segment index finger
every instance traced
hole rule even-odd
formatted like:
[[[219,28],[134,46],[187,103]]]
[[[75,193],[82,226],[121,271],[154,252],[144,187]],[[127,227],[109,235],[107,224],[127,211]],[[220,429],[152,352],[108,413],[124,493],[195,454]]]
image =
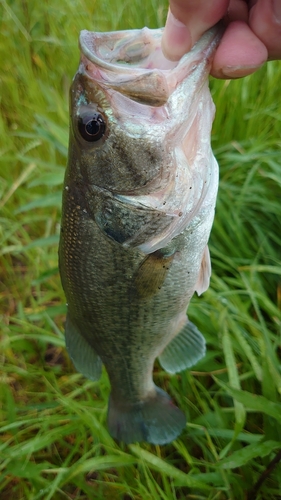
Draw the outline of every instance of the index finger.
[[[163,52],[168,59],[174,60],[178,60],[184,53],[188,52],[191,48],[207,29],[211,28],[215,24],[225,15],[229,4],[229,0],[214,0],[210,1],[202,0],[170,0],[170,7],[162,39],[162,48]]]

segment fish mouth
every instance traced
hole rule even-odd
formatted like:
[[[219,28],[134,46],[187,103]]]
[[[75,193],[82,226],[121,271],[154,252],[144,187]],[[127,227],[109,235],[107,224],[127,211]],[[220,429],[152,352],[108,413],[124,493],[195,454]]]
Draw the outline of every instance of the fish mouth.
[[[164,104],[178,85],[203,62],[205,71],[206,65],[210,65],[215,48],[218,44],[222,33],[222,26],[218,24],[203,35],[193,48],[178,61],[169,61],[163,54],[161,47],[161,40],[163,32],[163,28],[151,30],[147,28],[112,32],[92,32],[85,30],[81,31],[79,40],[81,55],[80,73],[86,73],[104,86],[109,87],[126,95],[132,99],[149,105],[160,106]]]
[[[175,67],[178,63],[167,60],[162,54],[161,43],[163,28],[152,30],[146,28],[139,30],[131,30],[111,32],[106,33],[92,32],[85,30],[81,31],[79,40],[82,53],[92,62],[106,69],[113,71],[121,71],[124,73],[129,73],[133,70],[136,75],[136,70],[141,73],[144,70],[156,68],[161,69],[170,69]]]

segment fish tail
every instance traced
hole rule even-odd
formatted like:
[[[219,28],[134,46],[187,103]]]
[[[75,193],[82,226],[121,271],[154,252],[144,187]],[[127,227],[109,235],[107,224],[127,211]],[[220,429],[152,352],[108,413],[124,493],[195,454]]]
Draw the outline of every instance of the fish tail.
[[[156,386],[154,395],[145,401],[131,406],[116,404],[110,395],[108,414],[108,425],[110,433],[114,438],[127,444],[135,442],[145,441],[154,444],[166,444],[176,439],[183,429],[186,423],[185,415],[173,403],[171,399],[166,392]]]

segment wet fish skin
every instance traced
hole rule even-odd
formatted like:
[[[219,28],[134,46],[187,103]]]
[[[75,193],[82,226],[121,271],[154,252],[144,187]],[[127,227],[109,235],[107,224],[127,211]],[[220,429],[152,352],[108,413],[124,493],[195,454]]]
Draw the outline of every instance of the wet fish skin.
[[[213,220],[218,178],[217,165],[210,147],[210,132],[214,109],[208,88],[207,81],[211,58],[219,39],[219,30],[216,28],[205,35],[193,50],[183,58],[175,68],[161,69],[156,67],[167,65],[159,51],[162,30],[140,30],[107,34],[82,32],[80,40],[82,53],[80,66],[71,89],[71,117],[69,157],[65,178],[61,235],[59,253],[60,273],[68,305],[66,325],[66,346],[76,368],[89,378],[98,380],[103,362],[109,375],[112,390],[109,403],[108,424],[112,436],[125,442],[146,441],[157,444],[165,444],[178,436],[185,424],[185,416],[171,401],[168,395],[154,385],[152,377],[153,366],[156,356],[167,371],[174,373],[190,366],[205,354],[205,343],[201,333],[187,320],[186,310],[195,289],[199,294],[209,286],[210,264],[207,244]],[[103,125],[101,137],[95,142],[88,142],[81,134],[81,121],[98,115]],[[96,120],[93,127],[100,127]]]

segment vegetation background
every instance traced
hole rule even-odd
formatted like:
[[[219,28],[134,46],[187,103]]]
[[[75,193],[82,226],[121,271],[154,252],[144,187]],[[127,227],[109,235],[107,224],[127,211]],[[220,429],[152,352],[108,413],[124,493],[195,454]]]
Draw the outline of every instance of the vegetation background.
[[[255,75],[239,81],[210,81],[217,110],[213,131],[213,147],[220,165],[220,187],[215,221],[210,243],[213,271],[210,289],[200,299],[194,297],[188,314],[205,335],[208,346],[207,356],[193,369],[171,377],[157,365],[155,369],[155,381],[170,393],[189,418],[186,429],[174,443],[163,447],[141,444],[120,447],[109,435],[106,426],[106,413],[109,385],[105,371],[99,383],[90,382],[75,371],[65,352],[63,330],[65,303],[57,268],[57,249],[59,234],[62,183],[66,163],[68,140],[68,90],[79,61],[78,34],[81,29],[101,31],[160,26],[164,24],[168,4],[159,0],[110,1],[79,0],[0,0],[0,90],[1,106],[0,129],[0,298],[1,302],[0,445],[0,500],[80,500],[91,499],[130,500],[171,499],[248,500],[281,498],[281,401],[280,344],[281,324],[281,157],[281,102],[280,97],[281,63],[268,63]]]

